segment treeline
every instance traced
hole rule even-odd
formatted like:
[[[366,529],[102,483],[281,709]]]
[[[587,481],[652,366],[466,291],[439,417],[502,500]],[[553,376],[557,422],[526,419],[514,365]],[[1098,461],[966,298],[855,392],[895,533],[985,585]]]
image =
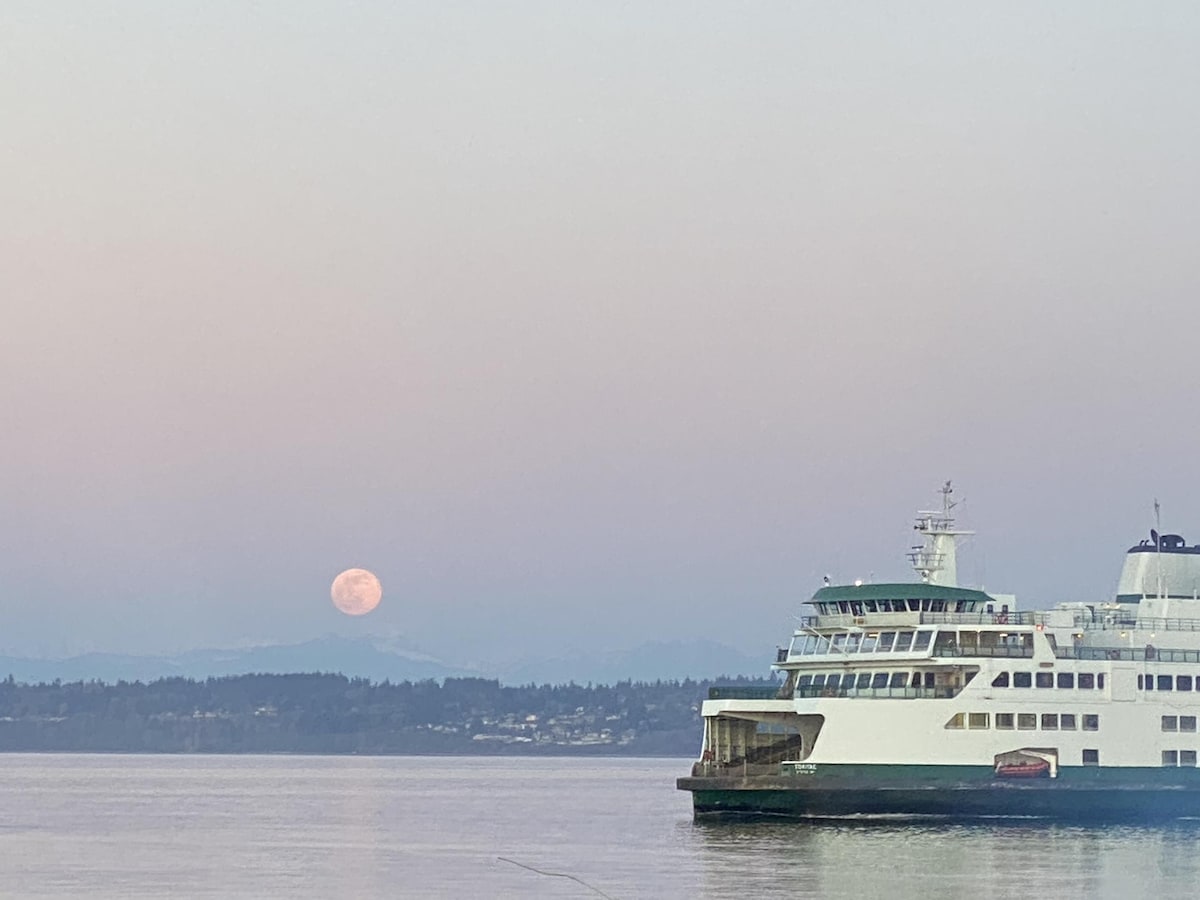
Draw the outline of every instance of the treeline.
[[[0,684],[0,751],[177,752],[264,752],[397,754],[412,753],[545,753],[694,754],[701,738],[699,708],[711,681],[620,682],[614,685],[501,685],[497,680],[470,678],[391,683],[329,674],[255,674],[201,680],[166,678],[151,682],[18,684],[11,676]],[[719,679],[722,684],[756,684],[756,679]]]

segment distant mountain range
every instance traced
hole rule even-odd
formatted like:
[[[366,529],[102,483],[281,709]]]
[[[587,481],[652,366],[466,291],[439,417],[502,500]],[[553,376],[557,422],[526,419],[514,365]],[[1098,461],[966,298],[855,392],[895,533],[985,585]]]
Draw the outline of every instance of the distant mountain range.
[[[260,646],[241,649],[207,649],[166,656],[90,653],[59,659],[42,659],[0,656],[0,678],[10,674],[18,681],[30,683],[85,680],[146,682],[171,675],[196,679],[252,673],[339,672],[348,676],[393,682],[468,676],[498,678],[505,684],[612,683],[624,680],[647,681],[742,675],[767,675],[770,661],[766,656],[752,658],[730,647],[710,641],[680,641],[647,643],[628,651],[583,653],[556,659],[526,659],[516,663],[474,667],[458,665],[417,652],[362,639],[328,636],[297,644]]]

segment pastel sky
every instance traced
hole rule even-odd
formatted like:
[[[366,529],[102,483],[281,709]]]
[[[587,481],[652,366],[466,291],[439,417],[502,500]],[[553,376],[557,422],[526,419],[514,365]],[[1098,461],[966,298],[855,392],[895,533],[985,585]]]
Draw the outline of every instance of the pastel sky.
[[[437,654],[494,659],[703,636],[749,650],[775,646],[825,572],[837,578],[905,576],[910,516],[953,477],[976,537],[959,574],[1036,606],[1111,596],[1123,551],[1147,532],[1157,496],[1168,528],[1200,541],[1197,351],[1200,346],[1200,53],[1200,8],[1191,3],[579,3],[9,2],[0,10],[0,252],[4,322],[0,334],[0,650],[45,656],[94,650],[147,652],[306,639],[327,633],[402,635]],[[340,616],[328,601],[331,578],[350,565],[373,569],[384,583],[384,604],[361,620]]]

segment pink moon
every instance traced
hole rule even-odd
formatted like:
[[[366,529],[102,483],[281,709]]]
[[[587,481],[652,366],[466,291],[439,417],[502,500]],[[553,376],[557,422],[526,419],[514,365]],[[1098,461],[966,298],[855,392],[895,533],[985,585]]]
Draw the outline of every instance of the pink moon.
[[[381,601],[382,589],[379,579],[370,571],[359,568],[352,568],[339,573],[331,585],[331,596],[334,606],[342,613],[353,616],[365,615],[375,609]]]

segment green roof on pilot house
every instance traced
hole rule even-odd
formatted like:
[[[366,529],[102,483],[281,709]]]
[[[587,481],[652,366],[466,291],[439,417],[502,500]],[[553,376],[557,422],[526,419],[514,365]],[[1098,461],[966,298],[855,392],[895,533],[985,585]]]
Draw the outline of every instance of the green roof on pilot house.
[[[994,598],[979,590],[916,582],[918,583],[872,583],[868,584],[827,586],[819,589],[813,597],[811,602],[822,602],[884,600],[944,600],[951,601],[971,600],[979,602],[993,602]]]

